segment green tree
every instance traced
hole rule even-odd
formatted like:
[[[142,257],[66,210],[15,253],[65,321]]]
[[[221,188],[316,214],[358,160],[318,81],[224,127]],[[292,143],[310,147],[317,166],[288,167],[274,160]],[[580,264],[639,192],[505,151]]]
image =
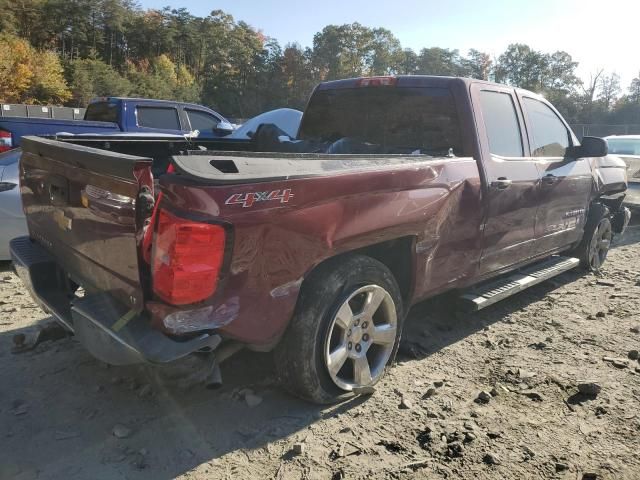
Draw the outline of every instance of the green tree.
[[[639,77],[634,78],[631,83],[628,90],[629,91],[628,100],[633,103],[640,103],[640,74]]]
[[[547,55],[533,50],[528,46],[523,44],[511,44],[503,54],[499,56],[496,67],[495,74],[496,81],[509,84],[534,91],[539,91],[543,88],[545,79],[549,70],[549,59]]]
[[[50,104],[60,104],[64,103],[72,97],[71,92],[68,87],[64,77],[64,71],[59,58],[53,51],[40,51],[34,53],[33,78],[29,89],[25,94],[29,97],[25,100],[27,103]]]
[[[600,78],[598,99],[601,103],[606,111],[609,111],[615,103],[621,92],[620,83],[620,77],[616,73],[612,73],[609,75],[605,75]]]
[[[458,50],[453,50],[437,47],[425,48],[421,50],[418,60],[419,74],[446,76],[464,76],[466,72],[462,64],[462,59]]]
[[[549,54],[533,50],[529,46],[522,44],[510,44],[507,49],[498,59],[495,71],[495,76],[497,81],[506,83],[523,88],[538,92],[571,92],[581,84],[575,73],[578,63],[573,61],[572,57],[567,52],[559,51]]]
[[[483,80],[489,80],[492,71],[493,62],[489,54],[474,49],[470,49],[466,58],[463,58],[461,63],[466,75],[472,78]]]
[[[396,74],[401,71],[402,63],[405,58],[400,42],[390,31],[382,28],[372,29],[371,52],[371,57],[368,75],[383,75]]]
[[[289,44],[285,48],[279,61],[282,74],[282,78],[285,89],[285,96],[283,105],[294,108],[303,109],[310,93],[316,82],[315,74],[311,60],[311,52],[308,48],[305,52],[298,44]]]
[[[76,60],[72,61],[69,65],[72,102],[74,106],[86,106],[92,98],[104,96],[126,96],[130,94],[132,90],[132,86],[130,82],[116,71],[115,69],[103,61],[95,57],[86,59]]]
[[[356,22],[352,24],[338,25],[329,25],[314,36],[312,53],[311,58],[320,79],[327,80],[368,75],[383,75],[397,72],[402,68],[403,54],[400,43],[391,32],[385,29],[371,29]]]
[[[399,64],[399,68],[398,73],[407,75],[411,75],[417,73],[418,69],[418,57],[416,53],[411,49],[404,49],[402,52]]]

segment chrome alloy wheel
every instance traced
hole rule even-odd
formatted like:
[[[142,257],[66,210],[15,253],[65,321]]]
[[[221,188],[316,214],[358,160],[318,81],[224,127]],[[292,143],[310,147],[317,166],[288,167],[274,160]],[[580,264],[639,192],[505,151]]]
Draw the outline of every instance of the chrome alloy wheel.
[[[397,330],[397,316],[395,304],[390,294],[383,288],[377,285],[367,285],[357,289],[341,304],[331,322],[325,342],[324,361],[332,381],[340,388],[347,391],[375,384],[381,377],[394,348]]]
[[[590,244],[589,254],[588,258],[591,269],[597,272],[606,259],[610,247],[613,234],[610,221],[605,217],[599,224],[593,234]]]

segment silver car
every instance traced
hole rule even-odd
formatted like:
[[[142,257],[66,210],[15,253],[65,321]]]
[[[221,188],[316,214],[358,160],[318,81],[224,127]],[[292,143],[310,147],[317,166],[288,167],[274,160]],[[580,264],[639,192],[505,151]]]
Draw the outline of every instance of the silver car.
[[[0,261],[10,260],[9,247],[9,241],[13,238],[27,234],[27,227],[23,211],[19,188],[19,161],[21,150],[17,149],[0,154]]]

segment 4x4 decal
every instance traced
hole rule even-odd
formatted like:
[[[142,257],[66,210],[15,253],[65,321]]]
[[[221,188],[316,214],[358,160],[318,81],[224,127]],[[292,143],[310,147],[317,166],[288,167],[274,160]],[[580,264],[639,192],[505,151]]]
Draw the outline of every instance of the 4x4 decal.
[[[253,206],[255,202],[274,201],[278,200],[282,203],[288,203],[290,199],[294,196],[291,192],[291,189],[284,189],[282,190],[277,190],[261,192],[255,192],[239,193],[231,195],[224,203],[228,205],[235,205],[240,204],[245,208]]]

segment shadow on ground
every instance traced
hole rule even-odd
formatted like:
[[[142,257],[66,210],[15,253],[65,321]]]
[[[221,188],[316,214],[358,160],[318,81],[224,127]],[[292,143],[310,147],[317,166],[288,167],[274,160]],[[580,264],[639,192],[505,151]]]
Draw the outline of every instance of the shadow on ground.
[[[291,444],[282,442],[276,447],[274,443],[293,435],[303,439],[310,427],[320,419],[338,415],[365,401],[365,396],[337,405],[323,408],[291,398],[277,385],[270,354],[242,352],[223,364],[223,387],[214,391],[201,388],[182,388],[157,369],[142,367],[108,367],[94,359],[72,338],[45,342],[32,351],[20,354],[11,354],[14,336],[29,329],[19,329],[0,333],[0,478],[79,478],[106,479],[121,478],[170,479],[206,463],[212,474],[216,473],[216,459],[231,453],[237,463],[251,464],[251,450],[263,448],[286,459]],[[502,321],[511,313],[543,298],[559,286],[569,284],[584,274],[578,271],[570,271],[474,315],[454,315],[447,295],[416,305],[408,316],[399,359],[425,358],[491,324]],[[636,226],[616,246],[621,247],[640,240],[640,227]],[[263,401],[252,409],[244,399],[248,388]],[[262,472],[263,476],[273,476],[276,472]],[[123,438],[114,437],[115,426],[118,432]]]

